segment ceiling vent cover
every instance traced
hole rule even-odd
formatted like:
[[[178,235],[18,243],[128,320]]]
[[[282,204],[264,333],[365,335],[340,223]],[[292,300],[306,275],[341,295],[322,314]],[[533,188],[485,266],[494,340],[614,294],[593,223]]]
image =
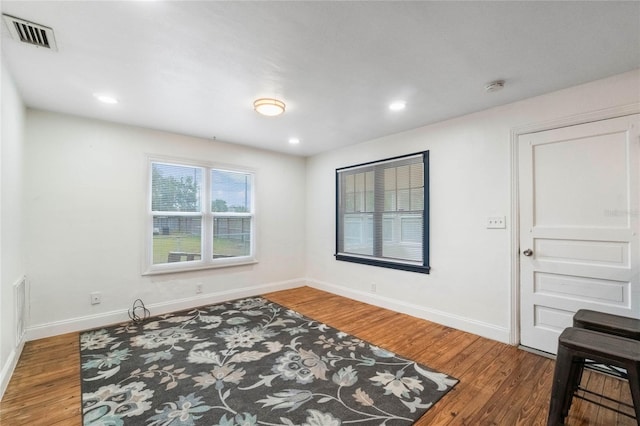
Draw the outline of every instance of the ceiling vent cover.
[[[22,42],[41,47],[53,50],[57,50],[54,34],[51,28],[8,15],[3,14],[4,20],[13,38]]]

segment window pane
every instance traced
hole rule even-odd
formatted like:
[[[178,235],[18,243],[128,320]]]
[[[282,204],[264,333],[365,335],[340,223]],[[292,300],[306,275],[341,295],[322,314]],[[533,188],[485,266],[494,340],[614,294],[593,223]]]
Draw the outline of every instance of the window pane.
[[[247,173],[225,171],[219,170],[211,170],[211,211],[216,212],[251,212],[251,208],[252,175]]]
[[[359,173],[355,175],[355,191],[358,192],[364,192],[365,188],[365,173]]]
[[[345,177],[344,181],[345,187],[345,192],[348,194],[353,194],[355,191],[355,176],[352,174],[347,174]]]
[[[398,190],[397,209],[399,211],[409,211],[410,209],[410,190],[408,189],[401,189],[403,190]]]
[[[364,203],[363,200],[364,193],[362,192],[357,192],[353,195],[355,195],[355,200],[354,211],[357,212],[362,212]]]
[[[394,230],[393,228],[394,224],[393,219],[389,217],[386,215],[384,215],[383,222],[383,241],[389,242],[393,241]]]
[[[388,258],[412,261],[422,261],[422,239],[423,232],[421,215],[407,215],[404,213],[397,213],[393,214],[384,214],[384,226],[393,229],[394,232],[388,232],[393,238],[384,238],[383,245],[383,257]]]
[[[373,212],[375,208],[374,207],[374,184],[375,186],[374,177],[374,172],[370,171],[365,173],[365,212]]]
[[[384,210],[387,211],[395,211],[396,209],[396,191],[394,190],[392,191],[385,191],[385,197]]]
[[[344,248],[345,252],[356,254],[373,255],[373,215],[361,214],[355,214],[346,216],[345,215],[344,228]]]
[[[410,201],[412,211],[421,210],[425,209],[424,208],[424,192],[422,188],[413,188],[415,189],[411,189],[411,203]]]
[[[401,217],[401,240],[404,242],[411,242],[418,243],[422,242],[422,221],[421,217]]]
[[[417,164],[412,164],[410,167],[411,171],[411,175],[410,179],[412,188],[416,188],[423,187],[424,183],[423,170],[424,168],[422,162]]]
[[[355,247],[358,247],[362,245],[363,239],[362,220],[360,216],[354,216],[350,215],[345,217],[344,224],[344,233],[345,251],[349,251]]]
[[[346,197],[345,202],[345,210],[347,213],[351,213],[355,211],[355,198],[353,193],[348,193],[344,196]]]
[[[213,222],[214,226],[213,247],[213,259],[230,257],[247,256],[251,255],[251,218],[245,217],[216,217]]]
[[[396,168],[396,180],[398,189],[406,189],[410,188],[410,165],[402,166]]]
[[[153,221],[153,264],[181,262],[199,260],[201,259],[201,225],[202,221],[201,217],[167,216],[154,216]]]
[[[388,190],[394,191],[396,188],[396,168],[386,168],[384,171],[384,184],[385,190],[390,191]]]
[[[152,163],[152,211],[191,212],[200,212],[200,192],[202,177],[202,168],[159,163]]]
[[[354,202],[354,176],[345,174],[340,176],[339,185],[339,190],[341,194],[340,200],[343,208],[345,212],[353,212],[355,207]]]
[[[373,190],[371,191],[367,191],[365,195],[366,203],[365,211],[368,212],[372,212],[375,210],[374,203],[375,198],[374,197],[374,192]]]
[[[365,204],[364,200],[365,190],[365,173],[359,173],[355,175],[355,203],[354,212],[360,212],[365,211]]]

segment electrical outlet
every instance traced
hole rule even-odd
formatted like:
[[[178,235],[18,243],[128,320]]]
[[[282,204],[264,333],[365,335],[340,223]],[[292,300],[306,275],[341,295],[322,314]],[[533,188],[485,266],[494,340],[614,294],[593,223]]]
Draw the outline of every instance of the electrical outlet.
[[[101,293],[99,292],[94,292],[90,293],[90,301],[92,305],[100,304],[101,302]]]
[[[371,285],[371,291],[372,293],[376,293],[377,291],[377,287],[376,283],[372,282]]]
[[[196,286],[196,294],[201,294],[203,290],[202,285],[201,283],[197,283]]]
[[[506,227],[506,218],[503,216],[496,216],[494,217],[488,217],[487,220],[486,228],[489,229],[505,229]]]

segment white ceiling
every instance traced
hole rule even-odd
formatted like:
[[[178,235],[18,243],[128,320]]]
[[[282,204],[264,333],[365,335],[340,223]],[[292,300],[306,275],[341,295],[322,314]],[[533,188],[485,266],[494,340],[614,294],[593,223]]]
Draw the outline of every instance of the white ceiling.
[[[353,144],[616,74],[640,67],[640,2],[593,1],[561,2],[426,2],[338,2],[76,1],[2,1],[2,12],[53,28],[59,51],[51,51],[15,41],[2,23],[2,53],[27,106],[102,119],[306,156]],[[259,116],[252,109],[253,100],[260,97],[277,97],[287,104],[286,114],[273,118]],[[117,105],[99,104],[92,95],[97,92],[108,92],[120,99]],[[505,90],[485,94],[484,85],[495,79],[506,79]],[[400,113],[387,110],[389,102],[404,99],[408,107]],[[298,146],[288,145],[288,138],[296,136],[302,141]]]

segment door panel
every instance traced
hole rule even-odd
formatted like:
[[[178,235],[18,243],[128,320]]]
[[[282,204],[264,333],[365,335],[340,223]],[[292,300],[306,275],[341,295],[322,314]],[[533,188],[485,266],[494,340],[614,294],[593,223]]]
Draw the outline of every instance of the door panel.
[[[628,255],[629,247],[629,243],[596,241],[558,240],[540,238],[535,241],[535,248],[538,253],[542,254],[537,258],[541,261],[547,261],[564,262],[576,264],[585,264],[594,263],[602,265],[617,266],[628,266],[629,259]]]
[[[560,274],[540,273],[534,273],[534,288],[533,290],[535,294],[546,295],[558,297],[567,297],[586,302],[606,304],[613,306],[626,307],[629,303],[629,284],[622,281],[606,280]]]
[[[573,313],[583,308],[640,318],[640,261],[638,227],[640,211],[639,198],[640,186],[639,167],[640,157],[638,131],[639,115],[616,118],[519,136],[520,268],[520,328],[522,345],[552,353],[556,352],[558,335],[566,327],[571,326]],[[526,249],[532,249],[530,256],[523,255]]]
[[[628,224],[624,216],[608,215],[604,214],[603,207],[612,211],[622,211],[628,209],[629,197],[627,186],[628,167],[626,163],[627,145],[624,133],[581,137],[570,140],[550,140],[552,134],[536,135],[532,146],[535,200],[534,226],[627,228]]]

